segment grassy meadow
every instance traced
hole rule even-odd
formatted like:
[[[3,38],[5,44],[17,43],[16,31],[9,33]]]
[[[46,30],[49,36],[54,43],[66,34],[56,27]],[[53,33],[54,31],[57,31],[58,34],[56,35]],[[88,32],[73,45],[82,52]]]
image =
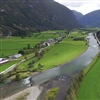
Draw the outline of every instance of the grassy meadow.
[[[11,61],[4,64],[0,65],[0,72],[4,71],[5,70],[11,66],[16,63],[18,63],[17,59],[16,61]]]
[[[56,30],[54,31],[44,31],[40,33],[34,33],[30,36],[32,37],[25,37],[23,38],[19,37],[15,37],[13,36],[8,38],[6,37],[0,38],[0,57],[6,57],[10,55],[18,53],[18,51],[24,48],[27,48],[27,45],[30,44],[30,47],[34,47],[34,45],[42,41],[45,41],[49,39],[59,37],[59,34],[55,34],[58,32],[62,32],[60,30]],[[24,57],[20,57],[18,61],[11,61],[5,64],[0,65],[0,72],[4,71],[5,70],[11,66],[12,65],[23,59],[24,59]],[[31,59],[29,60],[23,64],[21,65],[25,65],[28,61],[28,64],[30,60],[31,62]],[[28,57],[34,54],[29,54],[25,56]]]
[[[100,100],[100,57],[99,59],[94,65],[92,62],[93,66],[86,75],[82,81],[82,82],[78,91],[78,100]],[[87,72],[87,68],[86,71],[84,72]]]
[[[38,69],[38,65],[41,64],[43,66],[42,69],[43,70],[49,69],[57,66],[72,60],[73,59],[79,55],[87,49],[86,41],[85,40],[83,41],[74,41],[73,38],[76,37],[84,37],[84,39],[87,35],[87,34],[82,32],[82,33],[79,31],[73,31],[75,32],[71,32],[70,37],[66,37],[64,40],[59,43],[54,44],[48,47],[43,56],[40,60],[36,61],[34,65],[32,65],[34,66],[29,68],[28,64],[33,61],[37,60],[37,58],[32,58],[28,60],[27,60],[18,66],[19,69],[31,70]],[[30,44],[31,47],[34,47],[34,45],[42,41],[45,41],[49,39],[58,37],[61,35],[56,33],[58,32],[59,33],[63,33],[66,31],[61,31],[55,30],[57,31],[46,31],[39,33],[33,33],[31,37],[23,37],[25,38],[18,37],[2,38],[1,41],[2,41],[1,43],[1,47],[2,47],[0,51],[2,55],[3,53],[5,57],[6,56],[17,53],[18,51],[18,50],[22,49],[26,47],[27,49],[27,44]],[[5,68],[1,68],[0,72],[11,66],[11,63],[14,64],[14,62],[10,62],[4,65],[0,66]],[[29,54],[24,56],[29,57],[34,54]],[[24,57],[22,57],[18,60],[24,59]],[[7,67],[4,67],[5,66]]]
[[[80,54],[85,51],[87,47],[83,41],[74,41],[71,39],[64,39],[61,43],[51,46],[51,48],[49,48],[49,50],[45,53],[43,57],[40,61],[36,63],[35,62],[35,66],[39,67],[38,66],[39,62],[40,63],[43,67],[44,70],[50,68],[55,67],[59,65],[69,61],[76,57]]]
[[[57,92],[58,94],[59,88],[57,87],[55,88],[53,88],[47,91],[45,98],[45,100],[55,100],[56,98]]]
[[[55,33],[60,31],[57,31],[59,30],[55,31],[46,31],[39,33],[34,33],[30,36],[32,37],[23,37],[25,38],[17,37],[13,37],[15,36],[11,37],[7,38],[8,37],[0,38],[0,56],[1,58],[3,53],[3,56],[8,56],[13,54],[18,53],[19,50],[25,48],[27,48],[27,46],[29,43],[31,47],[34,47],[34,45],[42,41],[45,41],[51,38],[55,38],[59,36],[60,35]]]
[[[49,49],[45,50],[45,53],[41,59],[34,64],[33,69],[37,69],[39,64],[41,64],[43,66],[42,69],[43,70],[49,69],[57,66],[70,61],[79,55],[87,49],[86,41],[74,41],[73,38],[65,38],[64,40],[57,44],[54,44],[47,48]],[[70,35],[74,37],[74,36],[81,37],[86,37],[86,34],[84,35],[77,32],[72,32]],[[31,59],[29,60],[25,63],[22,63],[19,67],[19,68],[23,68],[25,69],[29,67],[27,67],[30,60],[31,63],[32,59]],[[34,58],[33,59],[34,61]]]

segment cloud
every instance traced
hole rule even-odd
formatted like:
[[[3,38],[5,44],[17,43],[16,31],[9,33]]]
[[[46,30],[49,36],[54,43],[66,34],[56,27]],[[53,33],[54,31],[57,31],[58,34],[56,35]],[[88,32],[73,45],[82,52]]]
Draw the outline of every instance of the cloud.
[[[99,8],[100,8],[100,4],[97,4]]]
[[[60,3],[64,5],[69,8],[69,9],[78,11],[84,14],[88,13],[95,10],[100,9],[100,1],[98,0],[55,0],[55,1]]]

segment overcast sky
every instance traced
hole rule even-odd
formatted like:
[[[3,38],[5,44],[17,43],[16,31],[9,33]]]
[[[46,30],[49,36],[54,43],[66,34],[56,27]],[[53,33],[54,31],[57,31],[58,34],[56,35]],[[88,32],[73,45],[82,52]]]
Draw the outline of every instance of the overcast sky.
[[[60,3],[64,5],[70,9],[73,10],[75,10],[82,13],[82,14],[86,14],[92,11],[97,10],[99,9],[100,11],[100,0],[55,0],[55,1]]]

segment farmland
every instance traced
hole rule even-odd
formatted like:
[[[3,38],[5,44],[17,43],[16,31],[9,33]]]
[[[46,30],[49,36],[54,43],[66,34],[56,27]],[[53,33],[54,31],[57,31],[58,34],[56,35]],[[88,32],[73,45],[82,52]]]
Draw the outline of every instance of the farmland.
[[[35,63],[33,69],[37,69],[39,64],[41,64],[43,66],[42,69],[43,70],[49,69],[57,66],[72,60],[73,59],[79,55],[87,49],[86,41],[73,41],[73,38],[67,37],[69,38],[66,38],[61,42],[57,44],[54,44],[47,48],[49,49],[45,50],[45,53],[42,58]],[[81,34],[77,32],[72,32],[70,36],[75,36],[75,33],[78,38],[78,34],[79,34],[81,38],[82,36],[86,37],[86,34],[84,35]],[[25,63],[20,65],[19,68],[24,68],[26,69],[29,62],[29,60]],[[32,60],[33,59],[30,59],[30,63]]]
[[[84,100],[82,99],[87,100],[99,100],[100,98],[100,83],[99,85],[100,81],[100,71],[99,73],[100,69],[100,57],[99,59],[96,63],[96,64],[93,65],[92,69],[90,69],[90,70],[84,78],[80,86],[78,93],[78,100]],[[87,70],[86,68],[86,70],[85,73]]]
[[[71,60],[76,57],[84,51],[86,50],[86,46],[84,42],[82,41],[77,41],[75,42],[71,39],[64,39],[61,43],[53,46],[49,49],[50,50],[46,52],[41,60],[35,64],[36,67],[39,63],[43,65],[43,69],[45,69],[57,66],[58,65],[62,64]],[[78,50],[76,49],[79,48]]]
[[[31,47],[34,47],[34,45],[42,41],[45,41],[51,38],[55,38],[59,36],[60,35],[55,33],[60,31],[51,31],[53,32],[49,31],[45,32],[47,31],[39,33],[34,33],[29,37],[23,37],[25,38],[19,37],[15,37],[13,36],[8,38],[6,37],[0,39],[0,53],[1,51],[0,55],[1,54],[0,56],[1,58],[3,53],[3,56],[8,56],[13,54],[18,53],[19,50],[25,48],[27,48],[27,46],[29,43]]]
[[[85,44],[87,44],[85,40],[79,41],[81,40],[77,41],[74,41],[73,38],[80,37],[84,37],[84,38],[88,35],[84,32],[81,33],[80,31],[73,31],[75,32],[71,32],[70,37],[66,37],[64,40],[59,43],[54,44],[48,47],[44,52],[45,52],[42,58],[40,59],[38,59],[35,57],[27,60],[18,66],[19,69],[30,70],[38,69],[38,65],[41,64],[42,66],[42,70],[44,70],[52,68],[67,62],[70,61],[79,55],[87,49],[87,45]],[[56,30],[58,31],[47,31],[39,33],[33,33],[31,37],[23,37],[25,38],[18,37],[2,38],[1,41],[2,41],[1,45],[2,43],[1,47],[2,45],[1,51],[3,55],[3,56],[7,56],[18,52],[18,50],[25,48],[27,48],[27,44],[31,44],[30,45],[31,48],[35,46],[38,43],[42,41],[45,41],[52,38],[56,38],[60,36],[59,32],[60,33],[66,34],[65,33],[65,31],[60,31]],[[7,66],[3,68],[0,69],[2,69],[1,71],[5,70],[6,68],[10,67],[9,64],[10,63],[12,62],[10,62],[5,65],[3,65],[0,67]],[[20,61],[26,57],[31,57],[30,56],[30,55],[34,55],[34,53],[26,55],[25,56],[25,57],[22,57],[18,59]],[[34,64],[34,66],[33,64],[30,69],[29,67],[30,66],[28,66],[30,62],[34,61],[37,60]],[[56,58],[56,62],[55,60]]]
[[[60,35],[55,33],[60,32],[62,31],[57,30],[53,31],[46,31],[39,33],[31,33],[33,34],[29,37],[23,37],[25,38],[20,37],[13,37],[15,36],[9,37],[4,37],[0,38],[0,57],[4,57],[8,58],[8,56],[14,54],[18,53],[18,51],[24,48],[27,48],[27,46],[29,43],[31,48],[38,43],[42,41],[45,41],[49,39],[58,37]],[[1,65],[0,66],[0,72],[4,71],[5,70],[11,66],[12,65],[18,62],[19,60],[20,62],[23,58],[24,60],[24,57],[22,57],[18,59],[18,61],[11,61],[5,64]],[[33,54],[28,54],[27,57],[28,57],[34,54],[32,53]]]

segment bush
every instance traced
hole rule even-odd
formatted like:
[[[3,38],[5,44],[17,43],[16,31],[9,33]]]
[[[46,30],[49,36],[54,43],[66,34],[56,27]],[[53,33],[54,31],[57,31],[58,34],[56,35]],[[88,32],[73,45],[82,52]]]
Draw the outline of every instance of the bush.
[[[66,100],[77,100],[76,97],[77,99],[77,94],[76,93],[78,89],[79,85],[80,87],[80,82],[81,82],[84,76],[84,71],[83,70],[81,71],[73,77],[71,84],[68,89],[67,92]]]
[[[58,93],[59,89],[60,88],[54,88],[50,90],[46,93],[46,95],[45,100],[56,100],[56,94]]]
[[[0,82],[1,82],[6,78],[4,74],[0,74]]]

